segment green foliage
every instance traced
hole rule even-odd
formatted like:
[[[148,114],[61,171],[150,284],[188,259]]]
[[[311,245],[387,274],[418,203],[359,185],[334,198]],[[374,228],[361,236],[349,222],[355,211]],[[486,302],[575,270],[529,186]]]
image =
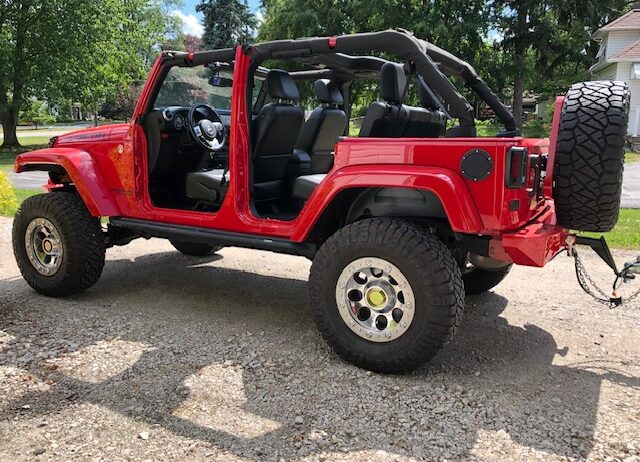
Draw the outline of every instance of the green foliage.
[[[105,100],[100,109],[100,114],[108,119],[115,120],[127,120],[132,117],[138,98],[142,90],[142,82],[137,83],[132,83],[127,87],[119,89],[114,93],[106,96]]]
[[[17,208],[18,204],[14,191],[6,175],[0,170],[0,215],[7,216],[13,214]]]
[[[523,136],[531,138],[548,138],[550,135],[551,124],[547,122],[542,121],[538,119],[528,121],[523,124],[522,129]]]
[[[196,52],[204,50],[204,45],[201,38],[190,34],[179,33],[179,34],[166,41],[162,45],[162,50],[185,51],[191,51]]]
[[[525,88],[544,97],[554,96],[565,91],[572,82],[590,79],[588,68],[594,61],[598,46],[591,37],[595,30],[623,13],[624,9],[631,3],[626,0],[573,0],[558,2],[554,0],[493,0],[491,5],[495,27],[502,33],[500,48],[510,57],[504,70],[509,73],[513,87],[513,104],[515,117],[519,122],[522,109],[522,98]]]
[[[4,145],[17,145],[15,126],[21,105],[33,97],[53,104],[57,101],[71,99],[83,103],[84,107],[95,109],[106,96],[136,80],[144,78],[152,60],[157,53],[157,45],[177,27],[176,19],[169,14],[172,2],[160,0],[92,0],[16,0],[0,2],[0,116],[4,123]]]
[[[405,28],[471,63],[499,97],[506,101],[515,100],[516,111],[520,111],[522,98],[525,92],[535,93],[543,99],[565,92],[572,82],[590,79],[588,68],[594,61],[598,47],[591,37],[595,30],[621,14],[629,5],[628,0],[572,0],[561,2],[548,0],[408,0],[404,2],[375,0],[263,0],[264,21],[260,25],[258,38],[265,40],[341,34],[379,30],[387,28]],[[353,87],[354,96],[352,106],[355,114],[360,114],[369,102],[378,96],[374,83],[356,82]],[[459,89],[476,107],[477,98],[457,82]]]
[[[247,44],[253,40],[254,32],[258,25],[256,17],[251,13],[247,4],[246,0],[201,0],[196,7],[196,11],[204,13],[204,25],[205,29],[202,41],[206,49],[216,49],[233,47],[238,44]]]
[[[52,115],[47,104],[42,101],[33,99],[23,105],[23,109],[20,113],[19,119],[21,123],[30,124],[35,125],[36,129],[41,125],[49,124],[55,122],[55,116]]]

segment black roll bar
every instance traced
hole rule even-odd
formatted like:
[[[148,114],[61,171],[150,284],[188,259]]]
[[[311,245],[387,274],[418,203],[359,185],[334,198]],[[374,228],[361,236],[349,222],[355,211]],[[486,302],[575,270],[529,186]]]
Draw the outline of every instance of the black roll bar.
[[[426,41],[420,40],[405,30],[384,30],[386,31],[345,35],[334,37],[317,37],[292,40],[283,40],[261,43],[249,48],[256,65],[267,59],[287,59],[308,57],[330,53],[347,53],[351,54],[378,51],[386,52],[401,58],[406,62],[412,63],[418,73],[432,90],[439,94],[449,106],[451,115],[459,119],[462,127],[471,127],[475,126],[472,106],[459,92],[447,76],[458,76],[490,107],[504,124],[506,130],[511,131],[516,129],[515,119],[510,111],[497,97],[469,64],[464,61]]]

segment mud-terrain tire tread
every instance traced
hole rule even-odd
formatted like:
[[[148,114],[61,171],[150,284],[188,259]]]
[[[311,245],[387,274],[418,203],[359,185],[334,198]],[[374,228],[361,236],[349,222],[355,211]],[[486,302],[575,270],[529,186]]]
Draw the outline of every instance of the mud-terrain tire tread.
[[[466,295],[477,295],[488,291],[492,289],[505,279],[512,267],[512,264],[503,268],[496,270],[484,270],[480,268],[475,268],[470,271],[462,274]]]
[[[310,272],[310,298],[315,321],[321,334],[330,346],[345,360],[363,368],[384,373],[399,373],[411,371],[433,358],[453,336],[459,324],[464,305],[464,289],[460,269],[448,248],[436,237],[419,227],[401,220],[388,218],[370,218],[348,225],[338,231],[324,243],[314,258]],[[349,262],[365,256],[384,258],[397,266],[409,280],[416,298],[416,310],[413,323],[403,335],[389,343],[376,343],[365,340],[351,331],[341,318],[335,300],[335,285],[340,273]],[[419,310],[423,310],[423,314],[419,316]]]
[[[208,244],[191,242],[174,240],[171,240],[170,242],[176,250],[183,254],[191,256],[201,257],[208,256],[222,249],[222,246],[213,246]]]
[[[14,254],[19,268],[25,280],[33,289],[42,294],[53,297],[60,297],[79,293],[93,286],[101,276],[105,261],[105,242],[99,218],[91,215],[79,195],[73,192],[52,192],[29,197],[23,202],[15,216],[12,229]],[[34,218],[47,218],[57,228],[63,241],[64,253],[62,265],[54,276],[44,276],[38,273],[29,261],[24,244],[26,228]]]
[[[554,197],[558,223],[568,228],[581,231],[602,232],[610,231],[617,223],[620,203],[624,162],[625,142],[628,120],[630,91],[624,82],[602,81],[593,81],[574,84],[566,94],[560,121],[554,169]]]

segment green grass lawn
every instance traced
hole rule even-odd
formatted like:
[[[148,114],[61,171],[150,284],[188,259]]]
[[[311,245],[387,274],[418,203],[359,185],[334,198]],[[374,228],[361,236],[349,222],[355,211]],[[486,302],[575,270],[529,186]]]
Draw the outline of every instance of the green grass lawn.
[[[619,221],[616,226],[611,232],[605,233],[578,233],[581,235],[598,238],[604,234],[608,244],[611,248],[640,250],[640,210],[634,209],[621,209]]]
[[[625,163],[629,163],[638,162],[640,161],[640,153],[633,152],[629,151],[628,150],[625,154]]]

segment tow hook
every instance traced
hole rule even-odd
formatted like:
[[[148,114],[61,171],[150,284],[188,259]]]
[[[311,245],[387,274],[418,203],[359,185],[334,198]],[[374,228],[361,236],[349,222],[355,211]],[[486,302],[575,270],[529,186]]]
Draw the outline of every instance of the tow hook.
[[[600,239],[591,238],[570,234],[565,238],[565,243],[568,256],[574,257],[576,274],[579,285],[590,296],[600,303],[612,308],[618,307],[624,303],[627,305],[640,295],[640,290],[623,299],[618,292],[623,283],[627,283],[635,279],[636,275],[640,275],[640,255],[633,261],[626,262],[621,270],[619,270],[604,237],[600,237]],[[614,273],[615,277],[612,287],[611,295],[609,295],[596,284],[588,274],[582,260],[580,259],[576,245],[584,245],[589,247],[611,268]]]

